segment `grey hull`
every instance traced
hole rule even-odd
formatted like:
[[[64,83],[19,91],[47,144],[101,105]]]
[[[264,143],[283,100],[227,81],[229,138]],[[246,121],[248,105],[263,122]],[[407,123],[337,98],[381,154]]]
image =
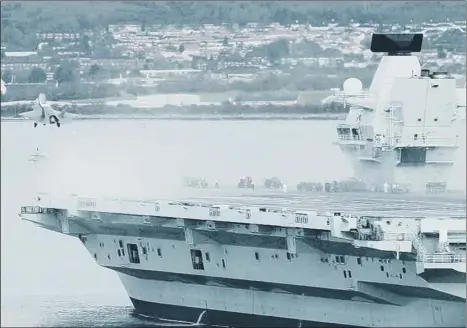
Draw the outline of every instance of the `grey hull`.
[[[356,326],[346,326],[334,324],[316,322],[308,321],[304,321],[266,316],[245,314],[225,311],[211,310],[207,310],[201,318],[200,324],[211,326],[244,327],[358,327]],[[166,320],[184,322],[196,323],[198,319],[205,309],[192,307],[180,306],[151,302],[130,298],[136,313],[155,318],[162,321]]]

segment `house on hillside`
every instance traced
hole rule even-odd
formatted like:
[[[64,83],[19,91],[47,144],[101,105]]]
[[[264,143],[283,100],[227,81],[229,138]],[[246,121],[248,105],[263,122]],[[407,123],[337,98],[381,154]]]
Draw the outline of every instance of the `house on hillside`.
[[[14,52],[5,51],[4,56],[1,61],[1,67],[2,71],[5,70],[28,70],[34,67],[38,67],[46,69],[47,65],[43,60],[37,53],[36,51],[27,51],[29,52],[24,51]]]

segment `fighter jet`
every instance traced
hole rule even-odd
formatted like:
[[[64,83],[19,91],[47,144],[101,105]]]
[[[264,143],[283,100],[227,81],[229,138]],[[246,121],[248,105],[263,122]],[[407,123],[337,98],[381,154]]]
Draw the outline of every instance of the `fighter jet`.
[[[47,101],[45,94],[39,94],[37,99],[32,106],[32,110],[24,113],[20,113],[19,115],[26,118],[30,119],[34,121],[34,128],[36,128],[39,124],[43,124],[44,126],[48,124],[54,124],[59,128],[63,122],[78,116],[77,114],[66,113],[66,106],[60,111],[54,110]]]

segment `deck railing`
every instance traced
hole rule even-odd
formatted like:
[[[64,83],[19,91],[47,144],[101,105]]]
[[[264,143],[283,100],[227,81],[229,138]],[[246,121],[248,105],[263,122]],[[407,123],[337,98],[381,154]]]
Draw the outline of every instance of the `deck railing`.
[[[417,234],[412,235],[412,242],[414,247],[417,252],[417,259],[419,262],[430,263],[467,263],[467,257],[465,253],[427,253],[425,249],[421,240]]]
[[[466,259],[466,254],[425,254],[424,259],[423,257],[423,262],[428,263],[466,263],[467,257]]]

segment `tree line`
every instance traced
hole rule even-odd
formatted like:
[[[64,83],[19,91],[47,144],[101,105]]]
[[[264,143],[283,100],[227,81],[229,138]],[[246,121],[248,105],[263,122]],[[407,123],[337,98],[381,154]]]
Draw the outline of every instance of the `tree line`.
[[[466,2],[460,1],[425,1],[421,6],[419,2],[407,1],[390,2],[380,1],[347,2],[343,1],[300,2],[294,1],[253,1],[249,2],[201,1],[160,1],[156,2],[136,1],[105,2],[101,1],[49,2],[15,1],[15,2],[1,2],[1,38],[3,43],[21,48],[37,46],[36,32],[73,32],[108,29],[110,24],[139,24],[143,29],[147,26],[172,24],[181,26],[207,24],[235,24],[244,25],[251,22],[262,23],[271,23],[275,22],[285,25],[297,23],[307,23],[315,26],[335,22],[340,24],[359,23],[409,24],[433,21],[438,22],[465,20]]]
[[[30,70],[24,70],[10,71],[8,70],[2,71],[2,79],[7,83],[42,83],[46,82],[47,74],[45,70],[39,67],[34,67]],[[55,69],[52,79],[60,84],[65,83],[78,83],[81,79],[80,69],[79,68],[78,63],[74,62],[65,61]],[[121,69],[110,67],[104,67],[93,63],[84,73],[84,79],[90,81],[101,81],[119,77],[121,73]],[[142,76],[138,70],[132,70],[129,75],[132,77],[137,77]]]
[[[198,105],[180,106],[168,105],[161,107],[150,109],[146,108],[142,109],[133,107],[128,105],[121,105],[113,106],[102,104],[95,104],[80,106],[71,106],[67,111],[71,113],[78,113],[82,115],[103,115],[107,114],[142,115],[153,115],[157,116],[172,115],[176,114],[181,115],[230,115],[273,114],[303,114],[339,114],[348,112],[348,108],[340,104],[335,104],[325,107],[319,104],[298,105],[298,104],[289,106],[281,105],[269,105],[251,106],[243,104],[236,105],[227,103],[217,105]],[[17,117],[19,114],[30,110],[29,106],[24,104],[18,104],[2,108],[1,117]]]

